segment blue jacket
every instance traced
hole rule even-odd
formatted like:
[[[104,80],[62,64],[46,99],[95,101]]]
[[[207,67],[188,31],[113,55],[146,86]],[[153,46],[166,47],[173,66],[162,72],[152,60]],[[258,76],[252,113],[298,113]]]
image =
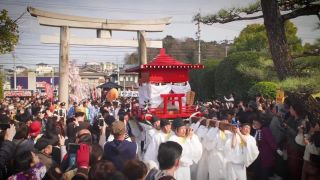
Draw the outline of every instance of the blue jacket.
[[[114,140],[110,142],[107,142],[104,147],[104,154],[103,158],[112,162],[114,162],[113,163],[119,171],[122,171],[124,167],[124,164],[127,160],[131,160],[136,159],[137,149],[137,145],[136,143],[125,140],[122,141],[118,140]]]

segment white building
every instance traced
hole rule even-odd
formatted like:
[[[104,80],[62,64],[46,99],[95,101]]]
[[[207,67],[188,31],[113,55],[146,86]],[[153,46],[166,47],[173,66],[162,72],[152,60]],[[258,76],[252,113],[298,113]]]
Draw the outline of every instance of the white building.
[[[49,64],[42,63],[38,63],[40,64],[36,64],[36,73],[39,74],[43,74],[52,73],[54,72],[54,68],[53,67],[48,65]]]

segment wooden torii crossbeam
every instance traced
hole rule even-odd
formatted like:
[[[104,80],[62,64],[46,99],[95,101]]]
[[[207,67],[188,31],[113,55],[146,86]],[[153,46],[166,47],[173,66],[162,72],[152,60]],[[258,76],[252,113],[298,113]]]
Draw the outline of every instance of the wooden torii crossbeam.
[[[145,41],[145,32],[160,32],[164,31],[165,27],[171,23],[171,17],[151,20],[118,20],[95,18],[76,16],[56,13],[45,11],[28,6],[27,10],[32,16],[36,17],[40,25],[58,27],[60,27],[60,37],[54,36],[42,35],[40,39],[42,43],[56,44],[60,44],[59,69],[59,74],[60,78],[59,85],[59,101],[68,103],[68,96],[69,54],[69,45],[89,45],[104,46],[127,47],[139,47],[140,64],[146,64],[147,60],[147,47],[152,48],[162,48],[162,41]],[[70,33],[69,28],[96,29],[97,33],[97,38],[82,38],[70,37]],[[137,40],[126,40],[112,39],[112,31],[126,31],[137,32]]]

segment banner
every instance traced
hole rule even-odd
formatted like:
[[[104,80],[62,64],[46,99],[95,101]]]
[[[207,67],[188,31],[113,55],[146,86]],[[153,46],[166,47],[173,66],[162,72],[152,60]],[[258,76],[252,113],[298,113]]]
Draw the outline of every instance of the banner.
[[[139,97],[139,92],[137,91],[121,91],[120,94],[121,97]]]
[[[31,97],[33,92],[32,90],[4,90],[4,97]]]
[[[281,105],[284,101],[284,91],[280,90],[277,90],[276,93],[276,103],[281,103]]]
[[[45,88],[45,87],[47,83],[44,81],[40,82],[36,82],[36,88]]]
[[[45,89],[47,96],[47,98],[52,101],[53,99],[53,90],[51,85],[47,83],[46,82]]]

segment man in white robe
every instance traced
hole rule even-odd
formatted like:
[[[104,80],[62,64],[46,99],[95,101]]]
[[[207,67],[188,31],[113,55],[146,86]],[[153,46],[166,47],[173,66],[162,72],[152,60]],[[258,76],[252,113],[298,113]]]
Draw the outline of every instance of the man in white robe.
[[[247,179],[246,172],[246,167],[247,167],[254,162],[254,160],[258,157],[259,151],[256,144],[256,140],[250,134],[250,124],[241,124],[241,128],[240,129],[235,127],[233,130],[234,133],[232,137],[228,139],[225,146],[226,164],[227,171],[226,174],[227,174],[226,179],[229,180],[245,180]]]
[[[202,155],[201,158],[197,164],[197,170],[193,172],[192,168],[191,170],[191,176],[192,180],[196,180],[201,179],[208,180],[209,174],[208,157],[208,153],[209,153],[205,147],[206,147],[206,135],[208,132],[208,125],[206,122],[206,125],[200,125],[198,129],[195,132],[195,133],[198,137],[202,145],[203,149]],[[193,174],[194,173],[196,174]]]
[[[148,148],[148,147],[151,142],[153,138],[156,134],[160,133],[161,128],[160,123],[160,119],[155,116],[152,116],[150,122],[152,126],[148,126],[151,128],[145,128],[144,126],[144,129],[146,129],[146,137],[144,141],[144,145],[143,149],[144,148],[143,152],[145,153]]]
[[[158,164],[159,164],[157,159],[158,151],[160,144],[169,140],[169,139],[172,135],[171,127],[171,123],[170,121],[166,119],[162,119],[160,123],[160,126],[161,130],[153,135],[151,140],[149,144],[148,143],[148,148],[147,148],[143,158],[143,161],[147,163],[152,163],[157,165],[158,168]]]
[[[169,141],[173,141],[178,143],[182,146],[183,150],[181,158],[179,167],[174,177],[178,180],[191,180],[191,176],[190,167],[193,163],[197,163],[200,159],[202,154],[202,144],[201,144],[197,135],[193,134],[193,130],[191,128],[187,128],[184,123],[182,119],[176,119],[173,121],[173,125],[175,134],[170,137]]]
[[[227,139],[231,138],[232,137],[232,133],[231,132],[227,130],[223,130],[219,129],[219,121],[216,122],[216,127],[210,128],[210,129],[206,135],[205,148],[208,152],[208,157],[206,158],[208,162],[208,164],[209,180],[221,180],[226,179],[226,161],[225,154],[224,150]]]

